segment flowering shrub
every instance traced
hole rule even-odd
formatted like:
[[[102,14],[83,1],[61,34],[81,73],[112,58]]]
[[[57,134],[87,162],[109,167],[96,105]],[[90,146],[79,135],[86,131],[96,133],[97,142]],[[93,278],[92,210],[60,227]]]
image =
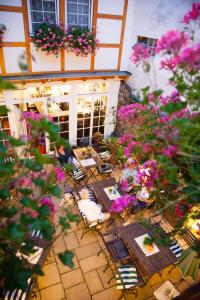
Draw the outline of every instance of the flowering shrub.
[[[39,25],[38,29],[31,38],[31,40],[38,51],[38,49],[39,49],[44,52],[48,55],[52,54],[58,56],[61,49],[65,49],[66,45],[66,39],[64,27],[60,24],[60,25],[53,24],[46,22]]]
[[[77,26],[70,28],[67,32],[66,36],[67,44],[67,49],[69,52],[73,52],[78,56],[86,56],[90,54],[95,53],[98,48],[99,41],[96,39],[90,29]]]
[[[183,21],[187,26],[187,32],[182,31],[172,30],[163,35],[158,41],[156,51],[157,56],[160,61],[160,67],[166,69],[172,73],[169,82],[173,88],[173,93],[164,95],[162,90],[154,89],[151,82],[151,89],[149,86],[142,89],[140,102],[122,106],[118,112],[118,117],[124,130],[125,134],[119,138],[119,142],[123,148],[124,157],[126,157],[123,173],[122,189],[126,191],[135,190],[136,198],[137,203],[137,192],[146,189],[150,195],[149,198],[155,197],[156,201],[155,204],[156,208],[162,212],[164,209],[176,216],[177,220],[177,227],[181,232],[181,228],[190,213],[192,208],[198,203],[200,196],[199,186],[200,182],[199,170],[200,170],[199,158],[200,130],[200,114],[199,110],[200,94],[200,79],[199,75],[200,67],[200,44],[195,42],[195,36],[194,27],[192,22],[196,22],[195,26],[199,28],[200,14],[200,3],[194,3],[191,11],[184,16]],[[135,47],[131,58],[132,62],[137,65],[142,64],[144,72],[149,73],[153,63],[147,50],[140,47]],[[112,209],[116,212],[120,213],[126,205],[124,205],[124,199],[119,198]],[[130,161],[134,162],[134,166],[130,168]]]
[[[4,24],[0,24],[0,44],[1,44],[3,40],[4,34],[7,30],[7,28]]]
[[[0,138],[8,140],[8,148],[1,144],[0,147],[0,223],[1,230],[0,239],[0,251],[1,255],[0,264],[0,277],[1,281],[0,298],[3,299],[2,290],[12,290],[16,288],[26,289],[27,285],[27,279],[35,275],[43,275],[40,264],[31,265],[28,261],[28,256],[35,252],[34,247],[36,243],[30,235],[33,230],[40,231],[42,238],[42,247],[47,248],[56,240],[55,225],[52,220],[56,210],[55,199],[60,199],[63,193],[61,188],[65,181],[65,175],[60,167],[56,166],[56,162],[53,157],[42,155],[38,149],[38,144],[43,143],[41,133],[48,135],[50,141],[58,145],[62,144],[67,147],[66,141],[58,137],[59,128],[48,119],[41,115],[33,112],[24,112],[21,119],[26,123],[28,134],[19,139],[9,136],[0,131]],[[56,225],[59,226],[61,233],[70,227],[70,222],[77,222],[77,217],[65,208],[62,213]],[[61,261],[68,266],[73,267],[73,253],[66,251],[58,254]],[[0,89],[10,88],[15,88],[10,82],[0,81]],[[13,161],[7,160],[10,155],[10,151],[14,154]],[[15,151],[19,147],[22,152],[19,157]],[[0,105],[0,114],[5,115],[4,109]],[[21,253],[24,257],[20,257],[16,253]]]

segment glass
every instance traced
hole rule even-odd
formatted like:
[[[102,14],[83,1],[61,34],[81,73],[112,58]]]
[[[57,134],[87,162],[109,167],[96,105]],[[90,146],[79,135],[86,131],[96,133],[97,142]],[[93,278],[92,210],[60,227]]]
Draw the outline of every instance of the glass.
[[[101,125],[99,126],[104,125],[105,119],[105,117],[100,117],[100,120],[99,125]]]
[[[77,15],[75,14],[68,14],[67,16],[68,20],[68,24],[72,25],[76,25],[77,23]]]
[[[82,138],[83,136],[83,129],[79,130],[77,130],[77,138]]]
[[[83,128],[83,124],[84,120],[82,119],[78,119],[77,122],[77,127],[78,129]]]
[[[69,103],[67,102],[61,102],[63,103],[58,103],[59,106],[62,111],[68,111],[69,109]]]
[[[67,12],[70,13],[77,13],[77,4],[75,3],[67,3]]]
[[[99,118],[93,118],[93,126],[98,126],[99,120]]]
[[[90,127],[90,119],[85,119],[84,123],[84,127]]]
[[[44,12],[44,21],[53,22],[55,23],[56,21],[56,14],[54,13],[48,12]]]
[[[60,123],[60,127],[59,125],[60,128],[60,131],[69,131],[69,123]]]
[[[99,132],[102,134],[104,134],[104,126],[100,126],[99,128]]]
[[[32,11],[31,13],[32,21],[35,22],[43,22],[43,13],[41,12],[36,11]]]
[[[30,2],[31,8],[32,10],[36,10],[41,11],[42,9],[42,0],[31,0]]]
[[[60,116],[59,118],[60,122],[69,122],[69,116]]]
[[[69,138],[69,133],[67,132],[60,132],[60,137],[65,139],[68,140]]]
[[[44,11],[55,12],[55,1],[48,1],[44,0],[43,3],[43,9]]]
[[[89,137],[90,129],[91,128],[85,128],[84,131],[84,137]]]

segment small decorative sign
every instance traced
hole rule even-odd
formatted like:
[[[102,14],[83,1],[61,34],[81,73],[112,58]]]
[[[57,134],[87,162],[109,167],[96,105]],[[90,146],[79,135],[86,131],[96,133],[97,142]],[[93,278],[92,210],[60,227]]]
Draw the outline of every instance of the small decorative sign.
[[[110,186],[105,188],[104,187],[104,191],[110,200],[115,200],[121,196],[119,192],[118,191],[115,186]]]
[[[159,252],[160,250],[158,248],[155,244],[156,243],[152,243],[152,245],[144,245],[144,242],[145,238],[149,238],[150,240],[150,236],[147,234],[145,234],[136,238],[135,239],[136,242],[142,250],[146,256],[150,256],[155,254]]]

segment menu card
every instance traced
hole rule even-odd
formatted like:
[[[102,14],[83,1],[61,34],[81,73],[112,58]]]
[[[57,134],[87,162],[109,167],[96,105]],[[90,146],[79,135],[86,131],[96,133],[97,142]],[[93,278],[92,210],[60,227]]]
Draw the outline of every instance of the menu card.
[[[121,196],[119,192],[118,191],[115,186],[110,186],[105,188],[104,187],[104,191],[110,200],[115,200]]]
[[[95,165],[96,165],[96,163],[94,159],[92,158],[88,158],[90,159],[80,160],[81,165],[84,167]]]
[[[142,250],[146,256],[150,256],[155,254],[159,252],[160,251],[157,246],[156,246],[154,242],[152,246],[153,247],[149,247],[143,244],[144,240],[147,236],[149,238],[151,237],[147,234],[145,234],[136,238],[135,239],[136,242]]]

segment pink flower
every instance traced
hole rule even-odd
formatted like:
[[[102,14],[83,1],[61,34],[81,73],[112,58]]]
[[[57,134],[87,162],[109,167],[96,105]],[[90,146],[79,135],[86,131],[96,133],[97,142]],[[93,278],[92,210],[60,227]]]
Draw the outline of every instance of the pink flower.
[[[188,66],[189,69],[193,69],[200,70],[200,42],[192,47],[188,47],[182,50],[179,56],[179,59],[178,64],[182,64]]]
[[[132,134],[126,134],[122,135],[119,139],[119,143],[122,144],[126,144],[132,140],[133,136]]]
[[[65,178],[65,173],[59,168],[61,167],[56,166],[55,170],[56,176],[58,181],[63,181]]]
[[[137,45],[133,47],[133,52],[130,58],[133,63],[136,64],[140,62],[146,61],[146,60],[151,56],[150,49],[142,45],[138,44],[135,44]]]
[[[127,194],[125,195],[123,195],[117,199],[113,201],[112,200],[112,204],[110,210],[111,213],[121,213],[121,212],[132,204],[133,204],[136,199],[136,197],[135,196],[131,196]]]
[[[184,15],[182,22],[186,24],[189,24],[191,20],[194,21],[198,19],[200,15],[200,3],[193,3],[192,8],[192,10],[191,10]]]
[[[37,218],[39,214],[38,213],[38,212],[29,207],[24,207],[23,209],[23,213],[26,214],[30,215],[32,218]]]
[[[172,71],[175,69],[179,61],[179,57],[171,57],[160,61],[160,67],[161,69],[165,69],[169,70],[168,69]]]
[[[174,53],[175,51],[175,53],[179,52],[181,48],[187,44],[189,40],[188,34],[186,34],[186,33],[174,30],[171,30],[166,33],[158,40],[156,49],[156,53],[163,51],[169,54]]]
[[[168,158],[172,158],[172,157],[176,156],[179,150],[178,146],[174,145],[168,145],[168,147],[162,150],[162,154],[168,157]]]
[[[55,213],[55,207],[51,199],[47,197],[45,197],[40,200],[40,204],[43,206],[48,206],[51,212],[51,213]]]

